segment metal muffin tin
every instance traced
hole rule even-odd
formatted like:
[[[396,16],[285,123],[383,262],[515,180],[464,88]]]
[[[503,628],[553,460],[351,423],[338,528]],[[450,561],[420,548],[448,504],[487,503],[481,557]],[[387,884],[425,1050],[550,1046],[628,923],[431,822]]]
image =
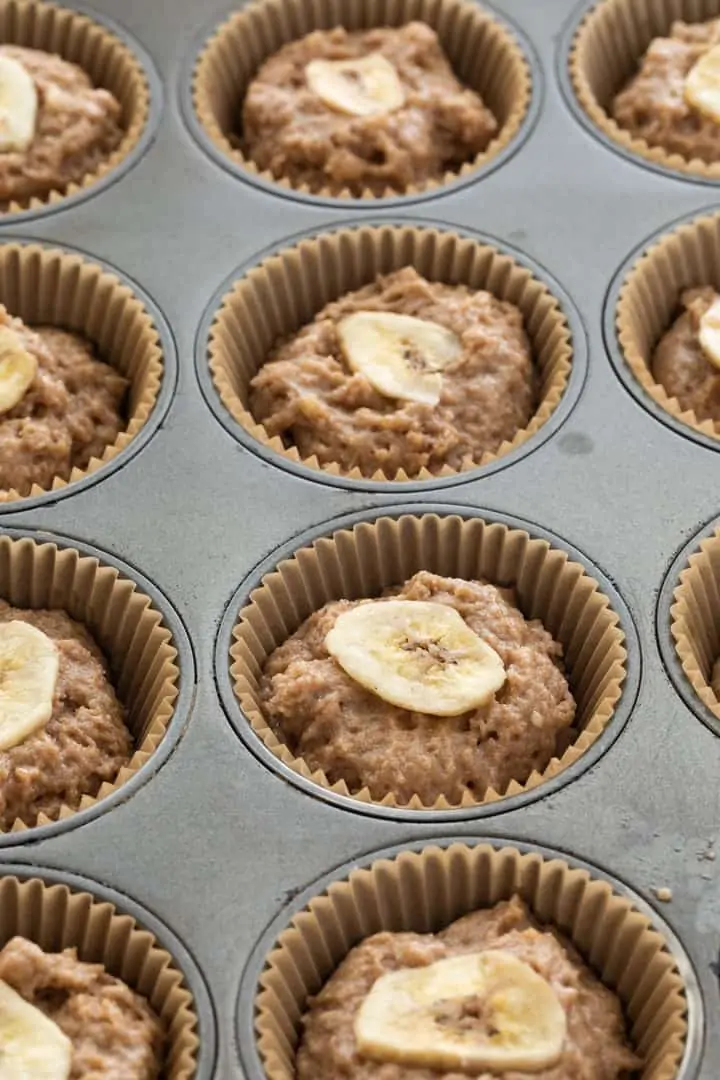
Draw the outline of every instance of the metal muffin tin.
[[[178,355],[177,386],[159,427],[121,465],[57,496],[0,506],[0,528],[72,537],[137,569],[169,599],[192,644],[180,655],[188,709],[165,762],[88,820],[75,817],[51,830],[0,839],[0,873],[18,862],[88,877],[131,897],[170,928],[194,959],[209,989],[214,1008],[200,1001],[215,1078],[247,1078],[235,1038],[248,1039],[250,998],[239,997],[245,1016],[236,1015],[241,974],[268,924],[288,901],[334,868],[379,849],[436,838],[449,830],[442,817],[357,813],[304,791],[239,740],[222,705],[224,616],[238,589],[279,552],[329,528],[337,518],[380,515],[390,505],[467,507],[469,512],[521,519],[583,553],[621,595],[637,628],[637,699],[629,682],[623,701],[627,721],[589,767],[534,793],[532,801],[501,802],[493,812],[454,814],[451,831],[458,837],[499,837],[554,848],[599,867],[636,892],[667,921],[691,959],[707,1021],[704,1044],[684,1065],[681,1080],[716,1080],[720,1073],[720,861],[709,858],[720,829],[720,738],[699,717],[667,644],[667,601],[681,565],[673,562],[719,512],[720,447],[682,436],[632,395],[609,359],[603,316],[613,278],[637,246],[678,219],[706,210],[714,192],[706,183],[659,173],[610,149],[574,116],[563,89],[569,27],[580,17],[571,0],[495,0],[495,7],[529,41],[537,114],[498,167],[428,196],[377,203],[311,200],[242,180],[208,154],[187,124],[187,79],[203,37],[229,13],[227,0],[149,5],[145,0],[95,0],[90,14],[124,26],[151,58],[161,81],[151,79],[159,122],[135,165],[79,198],[44,211],[0,219],[0,240],[22,238],[78,248],[135,280],[163,313]],[[280,468],[238,440],[207,405],[214,392],[194,366],[209,305],[223,281],[290,237],[370,216],[382,221],[432,219],[509,244],[558,280],[579,315],[573,336],[588,339],[587,377],[549,436],[534,440],[530,451],[450,484],[342,486]],[[654,893],[669,888],[673,901],[661,905]],[[215,1010],[217,1053],[210,1031]]]

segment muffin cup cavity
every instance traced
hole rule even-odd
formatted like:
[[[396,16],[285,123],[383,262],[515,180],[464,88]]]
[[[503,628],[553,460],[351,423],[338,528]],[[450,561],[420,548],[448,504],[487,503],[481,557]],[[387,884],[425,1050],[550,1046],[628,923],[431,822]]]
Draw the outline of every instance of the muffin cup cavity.
[[[715,664],[720,658],[720,624],[717,613],[720,609],[720,528],[716,528],[712,535],[703,539],[680,575],[679,582],[673,593],[674,602],[670,610],[671,620],[670,628],[678,659],[685,675],[700,700],[715,717],[720,721],[720,680],[713,678]]]
[[[310,5],[303,0],[255,0],[220,26],[205,45],[197,61],[192,80],[192,102],[198,122],[214,148],[245,172],[288,190],[324,197],[352,199],[350,191],[337,193],[326,188],[311,191],[307,186],[294,188],[289,180],[258,169],[252,160],[246,158],[237,145],[242,105],[247,89],[262,64],[285,45],[312,32],[342,26],[349,31],[367,30],[376,27],[398,27],[416,19],[429,25],[436,33],[458,79],[479,94],[498,120],[499,132],[486,149],[458,172],[448,172],[444,178],[408,188],[401,195],[430,192],[458,178],[480,170],[508,146],[517,135],[528,112],[533,91],[529,64],[512,34],[480,7],[465,0],[372,0],[368,3],[348,5],[341,0],[324,0]],[[377,196],[365,189],[360,199],[371,201]],[[398,196],[398,192],[389,188],[383,197]]]
[[[484,805],[531,790],[566,769],[597,741],[616,710],[627,674],[625,636],[610,603],[584,568],[542,540],[498,522],[489,524],[480,519],[428,514],[380,518],[322,537],[279,564],[250,595],[235,624],[230,651],[230,675],[236,697],[249,724],[268,749],[295,773],[330,791],[369,804],[394,808],[399,805],[392,793],[376,803],[366,789],[351,793],[343,780],[332,785],[323,771],[312,771],[305,760],[295,757],[269,726],[260,708],[259,685],[263,664],[272,651],[290,637],[308,616],[331,600],[378,596],[386,587],[400,584],[422,568],[444,576],[468,579],[484,578],[496,585],[515,587],[520,608],[527,619],[538,619],[562,646],[569,685],[577,703],[574,739],[560,757],[554,757],[543,772],[534,771],[524,784],[513,781],[504,792],[489,789],[476,799],[467,794],[457,807],[444,798],[427,807],[416,794],[404,807],[410,810],[449,810]]]
[[[377,482],[431,481],[458,474],[446,465],[437,475],[426,469],[410,476],[403,470],[389,477],[381,469],[369,478],[357,468],[345,473],[337,464],[321,465],[315,456],[303,458],[295,447],[286,447],[280,437],[271,435],[250,413],[248,403],[250,383],[278,339],[296,332],[330,302],[373,281],[376,277],[411,265],[427,280],[487,290],[500,299],[514,303],[522,312],[538,374],[539,405],[529,424],[493,452],[485,452],[478,463],[468,456],[460,472],[479,468],[521,447],[544,426],[559,404],[570,380],[573,353],[571,333],[560,303],[545,284],[507,254],[477,240],[432,228],[387,225],[347,228],[301,240],[297,244],[267,258],[237,281],[223,298],[209,331],[208,364],[215,389],[232,418],[257,442],[292,462],[317,474]]]
[[[39,815],[35,827],[70,818],[75,812],[93,806],[129,781],[149,759],[162,741],[174,712],[174,704],[178,696],[180,675],[176,649],[170,630],[163,624],[162,615],[132,581],[121,576],[119,571],[71,548],[60,548],[52,543],[42,543],[28,537],[16,539],[0,535],[0,596],[14,606],[23,608],[62,609],[89,630],[108,661],[110,678],[127,712],[127,723],[133,737],[135,751],[112,784],[104,783],[94,797],[84,796],[79,807],[62,806],[56,818]],[[17,820],[12,831],[29,829],[26,824]]]
[[[1,876],[0,881],[0,948],[16,935],[32,941],[49,953],[76,947],[80,961],[103,964],[106,970],[146,998],[165,1025],[168,1046],[166,1072],[168,1080],[190,1080],[195,1076],[199,1041],[197,1031],[198,1023],[192,995],[184,984],[183,976],[170,954],[158,944],[153,934],[139,926],[131,916],[121,913],[109,902],[99,900],[88,892],[75,891],[63,884],[49,884],[38,878],[21,879],[14,876]]]
[[[616,330],[620,348],[626,363],[636,380],[648,396],[675,420],[712,439],[720,439],[720,427],[710,419],[700,420],[693,409],[685,410],[654,378],[651,366],[655,349],[661,337],[670,327],[679,312],[679,296],[684,289],[708,285],[720,290],[720,215],[709,215],[684,224],[662,237],[647,250],[630,269],[619,292],[616,314]]]
[[[309,996],[315,994],[355,944],[378,931],[434,933],[468,912],[520,895],[540,922],[554,927],[567,936],[604,982],[621,997],[633,1040],[644,1061],[641,1080],[673,1080],[678,1077],[688,1031],[685,981],[662,935],[649,918],[607,882],[561,860],[508,847],[454,843],[447,847],[431,846],[379,859],[333,883],[291,919],[272,944],[256,987],[254,1022],[257,1050],[266,1080],[292,1080],[301,1019]]]
[[[77,254],[32,244],[7,243],[0,245],[0,303],[30,326],[44,324],[78,333],[89,339],[96,347],[98,358],[111,365],[130,381],[126,405],[126,425],[115,441],[106,447],[101,457],[92,459],[85,470],[74,467],[68,479],[56,476],[49,490],[35,483],[25,496],[15,489],[0,491],[0,504],[45,494],[47,490],[59,491],[110,463],[127,448],[149,420],[159,396],[164,372],[163,354],[158,330],[141,300],[112,273]]]
[[[656,146],[620,126],[611,115],[612,100],[636,72],[639,62],[653,39],[667,36],[673,23],[678,20],[695,23],[703,22],[720,15],[720,8],[716,0],[599,0],[582,21],[573,39],[569,59],[570,78],[579,105],[604,136],[623,150],[661,167],[711,180],[720,180],[720,163],[709,164],[697,158],[690,159]]]
[[[5,212],[10,214],[54,205],[66,198],[92,186],[121,164],[137,146],[147,125],[150,111],[150,90],[147,77],[140,62],[127,45],[105,27],[84,15],[42,0],[3,0],[0,4],[0,41],[60,55],[64,59],[83,68],[95,86],[110,91],[121,105],[122,140],[116,149],[104,159],[99,167],[85,176],[80,183],[71,182],[66,188],[51,191],[43,197],[34,196],[25,200],[11,202]]]

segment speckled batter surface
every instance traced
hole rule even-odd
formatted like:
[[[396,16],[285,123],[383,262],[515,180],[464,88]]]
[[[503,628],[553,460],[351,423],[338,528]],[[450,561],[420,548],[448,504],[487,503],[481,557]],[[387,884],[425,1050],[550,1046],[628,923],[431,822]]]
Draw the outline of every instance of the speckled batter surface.
[[[680,297],[680,305],[683,311],[658,343],[652,359],[652,374],[670,396],[676,398],[683,410],[693,410],[699,420],[710,420],[720,425],[720,369],[706,357],[699,343],[700,319],[719,296],[711,286],[685,290]]]

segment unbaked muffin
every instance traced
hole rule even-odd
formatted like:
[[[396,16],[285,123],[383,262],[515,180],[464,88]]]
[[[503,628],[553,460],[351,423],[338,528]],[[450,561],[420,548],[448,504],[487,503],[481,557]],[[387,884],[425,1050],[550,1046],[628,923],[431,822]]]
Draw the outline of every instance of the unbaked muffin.
[[[404,267],[326,305],[311,322],[291,338],[279,343],[250,383],[249,410],[271,436],[280,436],[287,447],[295,446],[304,458],[315,456],[321,465],[337,464],[344,472],[357,468],[367,478],[380,470],[390,477],[403,469],[411,478],[424,469],[436,475],[448,467],[456,471],[480,462],[484,453],[496,451],[530,422],[538,403],[537,376],[521,310],[486,291],[424,280],[412,267]]]
[[[319,30],[289,44],[265,62],[248,88],[242,111],[242,151],[261,170],[269,170],[276,179],[286,178],[295,187],[307,186],[313,192],[384,195],[443,178],[485,150],[498,132],[498,122],[477,93],[463,86],[455,76],[435,32],[424,23],[413,22],[401,27],[349,32],[343,28]]]
[[[289,639],[270,654],[263,667],[259,698],[264,717],[279,739],[313,771],[322,770],[331,785],[344,780],[353,795],[366,788],[376,802],[391,794],[402,805],[418,796],[428,807],[443,797],[455,805],[467,796],[479,801],[490,786],[502,793],[513,780],[523,784],[534,770],[541,771],[573,741],[576,704],[563,671],[562,648],[537,620],[526,621],[510,591],[483,582],[450,579],[422,570],[399,588],[388,590],[380,600],[330,602],[309,617]],[[397,618],[420,619],[418,625],[394,622]],[[406,677],[398,697],[398,676],[404,669]],[[358,629],[357,617],[374,621]]]
[[[693,410],[699,421],[710,420],[720,426],[720,367],[707,356],[700,343],[701,319],[720,298],[714,288],[708,286],[684,290],[680,297],[682,312],[658,343],[652,358],[652,375],[662,385],[670,397],[676,398],[683,410]]]
[[[308,1000],[297,1057],[297,1080],[372,1080],[382,1074],[383,1080],[457,1080],[468,1071],[446,1060],[460,1054],[496,1055],[496,1069],[473,1069],[473,1075],[495,1080],[625,1080],[643,1064],[631,1048],[619,998],[598,980],[569,941],[552,928],[539,925],[519,897],[464,916],[437,934],[380,932],[356,945],[314,998]],[[535,1057],[534,1068],[502,1066],[503,1054],[506,1061]],[[425,1064],[429,1051],[437,1055],[434,1068]],[[440,974],[449,961],[453,974]]]

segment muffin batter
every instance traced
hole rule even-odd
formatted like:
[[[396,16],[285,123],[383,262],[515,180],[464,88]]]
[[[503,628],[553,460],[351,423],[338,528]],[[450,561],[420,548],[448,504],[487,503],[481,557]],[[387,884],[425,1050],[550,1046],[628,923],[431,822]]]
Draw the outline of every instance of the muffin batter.
[[[485,150],[498,131],[498,123],[477,93],[464,87],[455,76],[434,31],[422,22],[414,22],[402,27],[349,32],[342,28],[315,32],[285,46],[262,66],[246,93],[242,119],[242,151],[261,169],[290,181],[293,186],[358,196],[367,190],[379,197],[389,192],[404,193],[410,186],[443,179],[447,172],[454,172]],[[377,52],[394,66],[404,93],[404,102],[385,113],[362,116],[347,114],[327,103],[309,86],[305,69],[310,61],[359,59]]]
[[[69,184],[81,182],[84,176],[95,171],[120,143],[122,136],[120,103],[106,90],[93,88],[91,81],[81,68],[53,54],[13,45],[1,45],[0,55],[9,57],[22,64],[34,82],[39,97],[34,137],[26,149],[0,152],[0,210],[14,200],[25,203],[33,197],[42,198],[54,190],[65,191]]]
[[[36,944],[16,936],[0,952],[0,978],[32,1005],[47,1015],[72,1042],[73,1050],[69,1080],[155,1080],[161,1073],[164,1038],[161,1022],[145,1000],[118,979],[108,974],[102,965],[82,963],[71,948],[57,954],[44,953]]]
[[[0,415],[0,490],[16,489],[21,495],[28,495],[34,483],[45,489],[51,488],[54,477],[69,479],[73,468],[85,469],[93,457],[100,457],[124,428],[123,408],[128,381],[111,366],[96,359],[93,346],[79,335],[49,327],[27,328],[20,319],[10,317],[5,308],[0,305],[0,327],[9,326],[18,334],[24,348],[37,357],[38,367],[34,382],[15,407]]]
[[[712,287],[702,287],[684,291],[680,298],[683,311],[659,342],[652,360],[652,374],[670,396],[676,398],[683,410],[693,410],[699,420],[710,420],[720,425],[720,369],[705,356],[698,339],[701,318],[717,298],[718,294]]]
[[[337,463],[345,473],[355,468],[368,478],[380,469],[390,478],[402,469],[412,478],[423,469],[437,475],[445,466],[455,470],[480,461],[484,452],[494,452],[529,423],[537,404],[536,372],[520,309],[483,291],[425,281],[412,267],[406,267],[326,305],[311,322],[290,339],[278,345],[251,383],[250,410],[271,436],[280,435],[288,446],[295,445],[304,458],[315,455],[322,466]],[[362,373],[350,369],[341,349],[336,325],[344,317],[359,311],[393,312],[430,321],[455,333],[463,346],[458,359],[443,371],[443,390],[437,405],[391,398],[377,391]]]
[[[513,779],[523,784],[534,769],[543,770],[553,756],[572,742],[575,703],[562,670],[561,647],[536,619],[528,622],[514,604],[510,593],[485,583],[444,578],[422,570],[400,588],[388,592],[386,596],[448,605],[458,611],[468,626],[498,653],[506,668],[506,682],[488,704],[455,717],[439,717],[396,707],[354,681],[330,655],[324,640],[341,613],[364,602],[331,602],[305,620],[296,633],[266,659],[260,686],[261,706],[270,726],[296,756],[303,758],[312,770],[323,769],[331,785],[343,779],[354,794],[367,787],[374,801],[391,794],[403,805],[417,794],[425,805],[432,805],[442,796],[455,805],[466,795],[480,800],[490,785],[502,793]]]
[[[676,153],[689,160],[696,158],[708,163],[720,161],[720,123],[704,115],[685,100],[684,86],[687,75],[701,57],[713,46],[720,44],[720,19],[713,19],[705,23],[689,24],[679,21],[672,24],[669,37],[653,39],[641,63],[638,73],[615,98],[611,106],[612,115],[619,125],[634,136],[645,140],[650,146],[663,148],[670,154]]]
[[[404,968],[420,968],[451,956],[490,949],[507,951],[531,966],[550,983],[564,1007],[567,1019],[567,1036],[557,1065],[533,1072],[516,1071],[491,1074],[494,1080],[623,1080],[642,1064],[630,1048],[618,997],[599,982],[570,943],[554,930],[539,926],[519,897],[461,918],[437,935],[381,932],[361,942],[347,956],[316,997],[309,1000],[297,1057],[297,1080],[334,1080],[341,1075],[348,1080],[414,1080],[460,1080],[468,1074],[374,1061],[358,1053],[354,1032],[355,1016],[377,978],[388,972]],[[464,1022],[471,1029],[473,1014],[470,1010]],[[490,1073],[482,1073],[479,1080],[491,1080]]]
[[[77,810],[84,795],[95,796],[104,782],[112,782],[132,754],[132,737],[126,725],[125,712],[109,680],[104,658],[87,630],[62,611],[20,610],[0,600],[0,622],[22,620],[36,627],[54,640],[59,651],[59,669],[50,721],[19,744],[0,752],[0,827],[7,832],[18,818],[32,828],[41,812],[54,818],[63,804]]]

